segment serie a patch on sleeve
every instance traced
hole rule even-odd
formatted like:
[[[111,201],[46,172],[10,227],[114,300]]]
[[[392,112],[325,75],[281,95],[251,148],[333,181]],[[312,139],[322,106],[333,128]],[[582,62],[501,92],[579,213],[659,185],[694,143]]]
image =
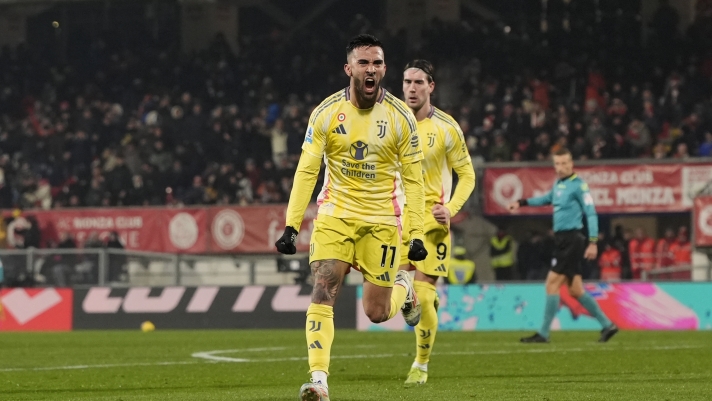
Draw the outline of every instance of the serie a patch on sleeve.
[[[592,195],[588,192],[583,195],[584,204],[587,205],[593,205],[593,199]]]

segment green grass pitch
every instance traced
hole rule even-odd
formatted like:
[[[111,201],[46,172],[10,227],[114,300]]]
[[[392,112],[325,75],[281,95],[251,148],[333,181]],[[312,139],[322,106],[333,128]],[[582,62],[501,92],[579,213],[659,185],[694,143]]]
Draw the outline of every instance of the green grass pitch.
[[[402,384],[412,361],[415,347],[413,333],[364,333],[337,329],[329,382],[332,401],[378,400],[712,400],[712,332],[622,332],[607,344],[598,344],[596,332],[554,332],[550,344],[519,344],[518,339],[523,332],[439,332],[430,364],[428,384],[414,388],[405,388]],[[171,400],[253,400],[257,401],[296,400],[299,387],[308,379],[304,333],[300,330],[246,331],[160,331],[149,333],[122,331],[83,331],[64,333],[0,333],[0,400]]]

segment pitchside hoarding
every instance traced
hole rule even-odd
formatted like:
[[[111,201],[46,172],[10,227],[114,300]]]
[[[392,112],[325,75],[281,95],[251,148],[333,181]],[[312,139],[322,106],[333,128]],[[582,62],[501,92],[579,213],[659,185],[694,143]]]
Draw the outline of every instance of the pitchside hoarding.
[[[117,289],[106,287],[93,287],[87,290],[74,290],[74,329],[138,329],[143,321],[152,321],[158,329],[237,329],[304,328],[307,309],[311,301],[311,287],[294,286],[198,287],[175,286],[158,288],[136,287]],[[341,289],[339,301],[335,308],[335,327],[340,328],[355,328],[355,312],[356,288],[347,286]]]
[[[635,213],[684,212],[692,210],[694,198],[699,190],[712,180],[712,164],[708,163],[693,164],[639,164],[583,166],[576,166],[575,171],[589,185],[598,213]],[[556,179],[554,168],[544,166],[515,168],[488,167],[485,173],[484,186],[485,199],[484,212],[489,215],[508,215],[507,205],[519,199],[542,195],[550,191]],[[551,208],[522,208],[516,213],[530,215],[551,213]]]
[[[73,290],[65,288],[9,288],[0,290],[0,331],[68,331],[72,329],[73,323]]]
[[[160,288],[138,287],[118,289],[95,287],[80,290],[47,288],[21,288],[5,289],[0,292],[0,331],[64,331],[74,329],[125,329],[138,330],[143,321],[152,321],[158,329],[268,329],[273,328],[304,329],[306,311],[310,303],[310,287],[292,286],[269,287],[261,286],[233,287],[177,287]],[[586,284],[586,289],[615,323],[624,330],[712,330],[712,283],[644,283]],[[438,288],[440,300],[439,317],[440,330],[456,331],[509,330],[535,330],[539,328],[545,307],[544,285],[530,284],[443,286]],[[363,311],[361,287],[344,286],[334,311],[336,328],[367,330],[410,330],[399,313],[393,320],[378,325],[370,322]],[[564,291],[554,325],[554,330],[600,330],[598,323],[590,317],[581,305]]]
[[[585,284],[585,289],[593,296],[610,319],[623,330],[712,330],[712,283],[661,283],[639,282],[641,283]],[[442,286],[438,290],[440,305],[438,312],[440,330],[455,331],[539,330],[546,305],[544,284],[509,284],[497,285]],[[552,326],[553,330],[601,330],[600,326],[574,298],[562,288],[560,306]],[[360,330],[411,330],[400,317],[381,325],[372,324],[359,307],[356,327]],[[361,293],[359,289],[357,307],[360,303]]]

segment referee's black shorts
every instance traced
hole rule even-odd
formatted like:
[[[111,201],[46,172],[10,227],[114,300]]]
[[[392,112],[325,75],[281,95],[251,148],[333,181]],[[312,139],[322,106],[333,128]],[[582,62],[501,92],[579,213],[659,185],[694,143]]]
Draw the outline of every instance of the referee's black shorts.
[[[554,259],[552,262],[552,271],[559,274],[565,275],[571,280],[576,275],[581,275],[583,258],[586,245],[586,238],[580,230],[569,230],[565,231],[560,231],[555,233],[555,246]]]

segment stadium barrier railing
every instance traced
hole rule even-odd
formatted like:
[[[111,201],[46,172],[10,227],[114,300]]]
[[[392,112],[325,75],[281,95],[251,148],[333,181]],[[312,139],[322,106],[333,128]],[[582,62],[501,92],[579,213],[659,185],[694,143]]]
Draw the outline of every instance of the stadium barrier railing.
[[[303,272],[280,269],[278,256],[257,254],[249,255],[192,255],[99,248],[75,249],[44,249],[31,248],[27,249],[0,249],[0,259],[4,272],[3,285],[28,287],[41,286],[66,287],[98,286],[124,287],[135,286],[208,285],[234,286],[249,285],[279,285],[299,283],[304,277]]]
[[[705,266],[692,265],[667,267],[648,270],[643,270],[641,273],[641,281],[654,281],[667,280],[689,281],[693,280],[698,281],[712,281],[712,264]]]

